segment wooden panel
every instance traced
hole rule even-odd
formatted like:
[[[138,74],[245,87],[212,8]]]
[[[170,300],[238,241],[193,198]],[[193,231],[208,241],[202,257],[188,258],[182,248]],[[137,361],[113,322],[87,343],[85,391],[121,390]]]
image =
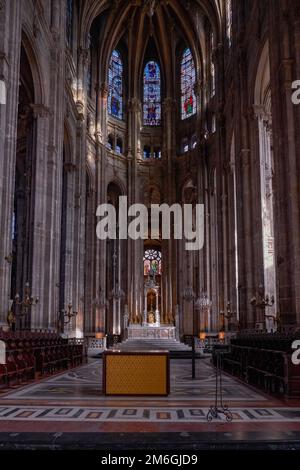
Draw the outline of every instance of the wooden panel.
[[[165,352],[160,353],[156,352],[127,353],[109,351],[104,354],[103,359],[103,388],[105,395],[162,395],[164,396],[169,394],[169,354]]]

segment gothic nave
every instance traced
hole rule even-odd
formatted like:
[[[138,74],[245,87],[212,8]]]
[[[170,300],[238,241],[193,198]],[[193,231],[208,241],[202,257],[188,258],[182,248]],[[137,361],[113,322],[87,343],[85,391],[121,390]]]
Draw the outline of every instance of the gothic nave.
[[[271,449],[300,449],[300,317],[300,118],[299,91],[300,81],[300,12],[298,0],[0,0],[0,449],[30,448],[79,449],[207,449],[218,448]],[[216,375],[221,374],[223,401],[214,415]]]

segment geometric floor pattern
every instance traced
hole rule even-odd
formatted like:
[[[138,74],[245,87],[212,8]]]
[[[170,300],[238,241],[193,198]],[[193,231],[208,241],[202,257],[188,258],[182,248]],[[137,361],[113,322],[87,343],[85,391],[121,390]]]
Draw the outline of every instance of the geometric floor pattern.
[[[171,407],[119,407],[76,407],[68,406],[62,407],[40,406],[0,406],[0,421],[36,421],[93,422],[174,422],[203,423],[207,422],[206,418],[209,408],[207,407],[200,408],[186,407],[175,408]],[[300,422],[300,408],[250,408],[236,407],[232,410],[234,422],[252,422],[257,423],[264,422]],[[225,419],[221,413],[218,418],[220,422]]]
[[[102,360],[98,359],[80,367],[21,388],[4,393],[0,393],[0,405],[6,400],[28,401],[40,402],[45,400],[49,403],[53,400],[70,404],[77,401],[94,402],[101,400],[101,404],[111,400],[111,397],[105,397],[102,392]],[[171,360],[170,369],[170,395],[166,397],[155,397],[156,402],[172,403],[174,401],[186,402],[213,401],[215,391],[215,371],[211,366],[208,359],[197,359],[196,364],[196,379],[191,379],[191,360]],[[245,385],[231,377],[223,375],[223,397],[225,401],[234,402],[245,401],[249,402],[254,401],[263,402],[269,400],[265,395]],[[137,401],[137,397],[126,397],[126,402]],[[153,401],[153,397],[143,397],[143,402]],[[124,397],[113,397],[114,401],[124,401]]]
[[[211,422],[207,422],[207,414],[210,406],[214,404],[215,392],[215,372],[208,359],[196,359],[196,380],[191,379],[191,360],[170,360],[170,395],[166,397],[104,397],[102,390],[102,361],[98,359],[76,368],[25,386],[0,391],[0,449],[71,449],[118,450],[139,449],[153,454],[153,449],[176,452],[183,448],[192,450],[199,449],[221,450],[228,449],[277,449],[290,450],[300,449],[300,400],[285,402],[267,395],[227,375],[223,374],[223,403],[227,404],[234,418],[228,424],[221,413]]]

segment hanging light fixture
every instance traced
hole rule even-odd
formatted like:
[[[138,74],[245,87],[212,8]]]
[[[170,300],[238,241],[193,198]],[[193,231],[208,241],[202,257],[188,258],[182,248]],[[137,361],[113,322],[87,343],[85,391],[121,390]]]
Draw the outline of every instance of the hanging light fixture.
[[[194,292],[192,287],[191,286],[187,286],[183,291],[183,296],[182,296],[184,300],[188,302],[192,302],[195,298],[196,296]]]
[[[207,292],[206,292],[202,290],[200,297],[198,297],[195,303],[196,310],[197,309],[202,311],[206,311],[210,309],[212,305],[212,301],[209,298]]]

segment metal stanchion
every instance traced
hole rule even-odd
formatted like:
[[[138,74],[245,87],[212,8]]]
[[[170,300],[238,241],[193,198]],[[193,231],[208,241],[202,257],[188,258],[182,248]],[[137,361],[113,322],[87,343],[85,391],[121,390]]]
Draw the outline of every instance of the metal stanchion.
[[[224,414],[227,422],[231,422],[233,420],[233,416],[227,405],[223,403],[222,377],[222,368],[223,352],[216,350],[215,355],[216,353],[216,366],[215,368],[216,372],[215,395],[215,402],[214,406],[211,406],[207,414],[207,421],[211,422],[214,419],[218,419],[220,414]]]

